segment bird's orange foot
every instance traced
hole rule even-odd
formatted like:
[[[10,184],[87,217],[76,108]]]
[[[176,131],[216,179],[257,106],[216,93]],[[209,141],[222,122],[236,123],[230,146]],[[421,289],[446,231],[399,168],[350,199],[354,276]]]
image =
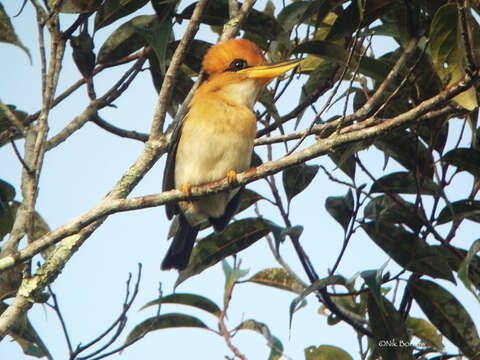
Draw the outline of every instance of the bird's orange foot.
[[[227,180],[228,184],[231,184],[236,182],[237,178],[237,174],[234,170],[230,170],[227,174]]]
[[[189,184],[184,184],[182,187],[182,193],[185,194],[183,195],[188,197],[191,196],[191,185]]]

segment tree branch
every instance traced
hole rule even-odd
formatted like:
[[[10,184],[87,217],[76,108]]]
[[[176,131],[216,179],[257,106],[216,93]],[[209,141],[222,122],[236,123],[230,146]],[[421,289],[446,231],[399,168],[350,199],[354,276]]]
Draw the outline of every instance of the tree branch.
[[[14,255],[8,256],[0,260],[0,270],[4,270],[24,261],[66,237],[74,234],[86,226],[113,213],[158,206],[169,202],[190,199],[194,199],[228,190],[254,181],[279,172],[287,168],[331,152],[335,149],[355,142],[378,137],[398,128],[406,126],[412,123],[426,120],[439,115],[439,111],[434,110],[460,93],[468,89],[472,84],[472,80],[467,73],[465,78],[452,87],[429,99],[424,101],[414,108],[391,119],[386,119],[380,123],[373,122],[375,125],[356,131],[344,131],[336,132],[325,139],[321,139],[315,144],[298,152],[274,161],[265,162],[260,166],[238,174],[236,184],[229,184],[227,179],[204,185],[192,187],[190,197],[186,197],[181,190],[172,190],[154,195],[124,199],[120,199],[120,194],[125,190],[123,182],[130,180],[129,187],[139,181],[136,167],[140,165],[147,166],[152,163],[145,164],[146,159],[142,157],[131,167],[107,197],[91,210],[73,219],[64,225],[43,236]],[[144,154],[157,154],[166,150],[166,142],[154,142],[150,140],[145,146],[156,146],[146,150]],[[148,161],[155,162],[152,158],[148,157]]]
[[[182,63],[187,47],[197,31],[200,23],[200,19],[204,9],[208,2],[208,0],[200,0],[195,7],[190,21],[183,37],[177,47],[172,58],[170,65],[165,75],[161,90],[160,89],[157,105],[154,114],[151,130],[150,139],[157,140],[159,139],[163,131],[165,117],[167,109],[167,105],[170,100],[174,85],[176,81],[176,75]]]

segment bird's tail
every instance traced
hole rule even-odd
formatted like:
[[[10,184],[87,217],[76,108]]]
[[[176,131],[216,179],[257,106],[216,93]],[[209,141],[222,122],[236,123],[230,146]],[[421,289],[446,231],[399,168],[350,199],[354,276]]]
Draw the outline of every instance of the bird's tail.
[[[185,269],[189,262],[190,257],[199,229],[199,225],[192,227],[181,212],[179,215],[179,224],[178,229],[174,236],[173,240],[162,262],[161,267],[162,270],[176,269],[181,270]]]

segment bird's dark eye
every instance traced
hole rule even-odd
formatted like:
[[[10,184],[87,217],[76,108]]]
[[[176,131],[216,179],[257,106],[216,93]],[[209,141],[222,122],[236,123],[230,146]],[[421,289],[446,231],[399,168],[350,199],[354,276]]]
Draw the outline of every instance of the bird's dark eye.
[[[243,59],[236,59],[234,60],[233,60],[229,67],[225,70],[228,71],[233,71],[235,72],[244,69],[248,67],[247,61]]]

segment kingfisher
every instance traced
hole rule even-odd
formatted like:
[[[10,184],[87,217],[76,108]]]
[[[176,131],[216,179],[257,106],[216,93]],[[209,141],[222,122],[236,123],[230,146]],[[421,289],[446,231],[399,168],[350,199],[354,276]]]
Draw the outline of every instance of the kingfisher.
[[[168,154],[163,179],[163,191],[178,189],[188,196],[192,187],[220,180],[226,177],[229,183],[235,182],[236,174],[250,169],[257,120],[253,108],[265,87],[271,80],[298,66],[300,60],[290,60],[267,65],[266,59],[257,45],[247,39],[231,39],[213,46],[207,52],[202,63],[204,78],[191,100],[187,114],[172,136],[172,145]],[[208,220],[216,232],[222,232],[236,212],[241,200],[243,187],[234,189],[195,200],[166,204],[167,219],[178,216],[178,227],[161,266],[162,270],[174,269],[183,270],[188,264],[201,223]]]

